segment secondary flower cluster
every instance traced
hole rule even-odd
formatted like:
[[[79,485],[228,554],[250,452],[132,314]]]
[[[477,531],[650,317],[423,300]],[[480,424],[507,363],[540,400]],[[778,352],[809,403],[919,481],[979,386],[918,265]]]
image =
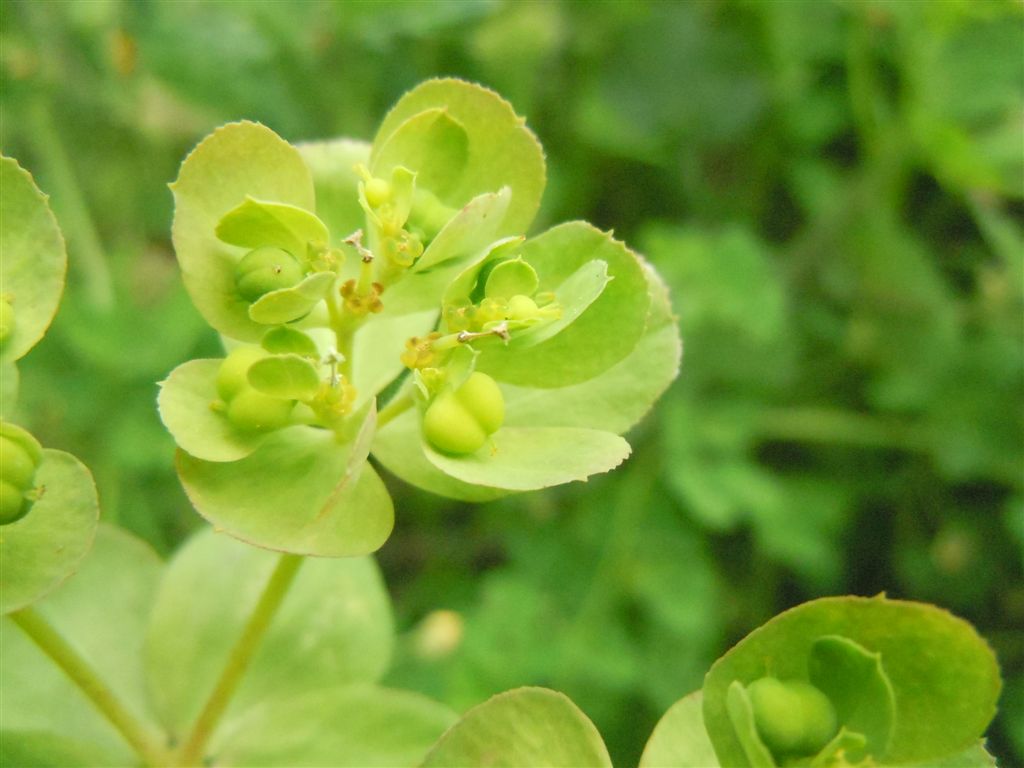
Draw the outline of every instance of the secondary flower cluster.
[[[620,242],[582,222],[564,224],[529,240],[524,236],[538,208],[546,174],[540,144],[507,103],[486,88],[455,80],[434,80],[407,93],[388,114],[372,144],[346,139],[293,147],[261,124],[242,122],[221,127],[187,157],[175,185],[174,243],[186,285],[198,310],[224,338],[229,352],[223,360],[191,360],[173,371],[160,390],[160,414],[179,445],[178,472],[196,508],[222,530],[266,547],[309,554],[348,555],[375,550],[391,532],[393,510],[369,455],[398,476],[425,489],[459,498],[480,499],[577,480],[616,467],[630,450],[620,435],[641,417],[677,373],[680,344],[665,289],[653,271]]]

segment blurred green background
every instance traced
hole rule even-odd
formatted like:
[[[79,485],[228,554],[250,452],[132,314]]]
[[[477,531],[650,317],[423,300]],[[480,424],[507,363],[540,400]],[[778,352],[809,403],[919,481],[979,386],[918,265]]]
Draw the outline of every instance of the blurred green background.
[[[237,118],[259,119],[293,142],[344,135],[369,139],[389,105],[407,88],[432,75],[459,75],[496,88],[525,116],[547,150],[550,180],[537,230],[566,219],[587,218],[644,252],[670,281],[686,347],[682,377],[631,438],[636,453],[623,469],[589,483],[474,507],[432,497],[393,482],[398,525],[380,554],[404,638],[390,683],[417,688],[463,709],[505,688],[537,683],[565,691],[596,721],[618,765],[635,762],[654,723],[673,701],[701,684],[704,670],[728,645],[777,612],[816,595],[877,592],[938,603],[976,623],[997,650],[1008,681],[991,745],[1006,766],[1024,762],[1024,6],[1011,0],[946,2],[472,2],[2,2],[0,6],[1,146],[34,173],[64,228],[71,262],[67,292],[52,333],[23,363],[19,419],[48,445],[75,452],[97,475],[104,515],[169,554],[201,521],[188,505],[172,470],[173,443],[155,416],[156,382],[186,358],[216,354],[219,344],[185,297],[169,241],[172,201],[167,187],[187,151],[214,126]]]

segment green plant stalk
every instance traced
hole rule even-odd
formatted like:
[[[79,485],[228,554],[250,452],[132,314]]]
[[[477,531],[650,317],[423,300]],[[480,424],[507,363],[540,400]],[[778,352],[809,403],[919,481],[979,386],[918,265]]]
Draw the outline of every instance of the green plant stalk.
[[[42,97],[37,97],[31,105],[28,113],[31,126],[30,137],[42,160],[55,196],[52,202],[70,239],[70,245],[76,257],[73,262],[81,267],[86,295],[91,305],[98,310],[109,310],[114,304],[113,281],[102,244],[66,150],[57,129],[49,106]]]
[[[266,631],[283,601],[304,558],[299,555],[282,553],[242,633],[231,652],[218,680],[176,758],[178,764],[189,766],[200,764],[206,747],[252,659]]]
[[[29,606],[11,614],[10,617],[28,636],[71,680],[93,703],[114,726],[148,766],[168,766],[168,756],[156,734],[135,718],[114,692],[100,678],[90,665],[61,635],[43,616]]]
[[[378,414],[376,424],[378,430],[413,406],[414,400],[411,388],[404,388],[395,396],[388,403]]]

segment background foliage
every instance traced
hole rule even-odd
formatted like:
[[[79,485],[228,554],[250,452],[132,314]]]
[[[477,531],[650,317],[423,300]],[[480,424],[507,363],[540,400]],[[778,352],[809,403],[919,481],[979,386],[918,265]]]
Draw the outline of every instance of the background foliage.
[[[396,532],[378,555],[399,616],[399,658],[388,682],[413,687],[462,710],[514,685],[546,685],[562,690],[596,721],[617,764],[635,760],[658,717],[677,698],[698,686],[711,661],[747,631],[786,607],[825,593],[877,594],[934,601],[973,621],[997,649],[1008,681],[991,745],[1007,764],[1024,761],[1024,397],[1024,151],[1024,12],[1014,2],[490,2],[19,2],[4,0],[0,14],[1,146],[30,170],[47,193],[68,240],[70,283],[53,331],[23,366],[18,418],[47,446],[75,452],[97,476],[104,518],[140,534],[166,556],[199,524],[172,470],[173,443],[155,415],[156,382],[186,358],[216,353],[218,343],[186,299],[170,247],[171,196],[166,188],[186,152],[215,125],[243,117],[262,121],[293,142],[341,135],[368,138],[389,105],[407,88],[432,75],[459,75],[497,88],[524,115],[547,149],[551,181],[534,232],[564,219],[587,218],[643,251],[671,282],[686,346],[683,377],[632,436],[636,454],[622,470],[593,482],[474,507],[432,497],[395,483]]]

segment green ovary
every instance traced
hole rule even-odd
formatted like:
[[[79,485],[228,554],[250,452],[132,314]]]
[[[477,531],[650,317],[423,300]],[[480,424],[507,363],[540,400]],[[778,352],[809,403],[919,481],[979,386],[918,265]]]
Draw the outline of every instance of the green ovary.
[[[488,437],[500,428],[504,420],[504,401],[500,389],[491,377],[475,371],[458,389],[446,388],[431,403],[424,416],[423,428],[426,439],[436,450],[455,455],[466,455],[479,450],[486,442]]]
[[[776,755],[795,755],[800,756],[816,754],[836,734],[838,727],[835,709],[824,693],[806,681],[798,680],[782,681],[772,677],[764,677],[755,681],[748,687],[748,691],[758,732],[765,745]]]
[[[32,488],[36,472],[42,460],[42,448],[33,436],[21,428],[6,423],[0,425],[0,526],[14,522],[24,516],[30,509],[32,502],[24,493]]]
[[[251,388],[237,394],[229,403],[227,412],[228,418],[235,426],[244,431],[273,431],[289,424],[295,401],[268,396]]]
[[[275,247],[262,247],[250,251],[240,260],[235,269],[235,283],[240,296],[250,302],[254,302],[270,291],[293,287],[301,281],[304,275],[302,266],[296,258],[286,251]]]
[[[253,363],[270,355],[263,348],[247,345],[234,349],[222,363],[217,375],[216,386],[218,394],[226,405],[226,417],[237,429],[248,432],[265,432],[282,428],[290,423],[295,401],[274,397],[258,391],[249,383],[248,372]]]

